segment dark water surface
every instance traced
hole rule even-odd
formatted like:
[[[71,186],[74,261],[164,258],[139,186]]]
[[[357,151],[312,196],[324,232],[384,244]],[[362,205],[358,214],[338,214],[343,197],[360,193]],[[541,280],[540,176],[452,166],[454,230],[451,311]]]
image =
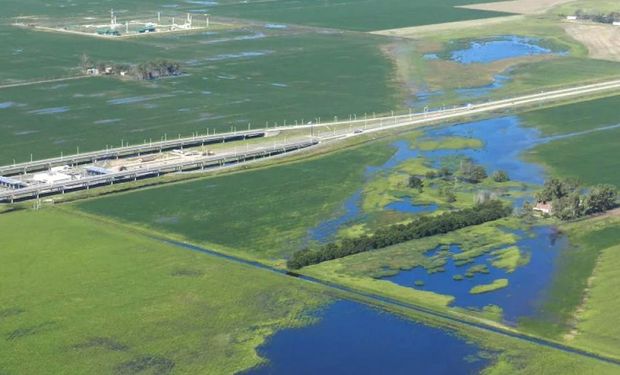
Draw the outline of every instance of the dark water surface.
[[[488,365],[488,361],[476,356],[479,351],[477,346],[445,331],[420,324],[350,301],[337,301],[319,313],[320,319],[317,323],[306,327],[279,331],[265,344],[259,348],[260,355],[270,360],[267,365],[250,370],[247,374],[257,375],[270,374],[475,374]]]

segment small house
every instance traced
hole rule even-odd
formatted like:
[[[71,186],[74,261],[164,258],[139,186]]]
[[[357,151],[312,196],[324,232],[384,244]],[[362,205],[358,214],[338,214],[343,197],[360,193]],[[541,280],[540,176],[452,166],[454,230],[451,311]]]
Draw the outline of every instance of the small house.
[[[616,21],[612,22],[612,25],[615,26],[620,26],[620,21]]]
[[[550,202],[546,202],[542,201],[544,202],[538,202],[533,208],[533,210],[541,213],[545,215],[547,215],[551,214],[552,210],[552,205]]]
[[[88,68],[86,71],[87,74],[92,76],[96,76],[99,75],[99,70],[96,68]]]
[[[577,16],[573,15],[571,16],[567,16],[566,19],[570,21],[573,21],[578,19]]]

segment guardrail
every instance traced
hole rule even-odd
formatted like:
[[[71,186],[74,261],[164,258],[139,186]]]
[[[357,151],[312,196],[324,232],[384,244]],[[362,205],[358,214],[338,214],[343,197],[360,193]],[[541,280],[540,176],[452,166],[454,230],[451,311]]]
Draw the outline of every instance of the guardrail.
[[[121,157],[137,156],[145,154],[155,153],[171,149],[196,146],[264,137],[267,133],[264,131],[241,131],[243,132],[225,133],[217,135],[205,135],[153,142],[143,144],[113,148],[103,150],[34,161],[3,166],[0,166],[0,175],[5,176],[9,176],[31,172],[46,170],[52,167],[64,165],[77,165],[94,162],[98,160],[115,159]]]
[[[160,176],[164,174],[194,170],[203,170],[222,167],[250,160],[254,160],[286,153],[310,147],[319,144],[318,140],[314,139],[308,141],[279,145],[242,152],[196,159],[138,169],[82,178],[69,181],[37,185],[13,190],[0,191],[0,202],[8,202],[12,203],[18,200],[38,199],[42,196],[58,194],[63,194],[68,191],[88,189],[104,185],[111,185],[122,182],[133,181],[140,179]]]

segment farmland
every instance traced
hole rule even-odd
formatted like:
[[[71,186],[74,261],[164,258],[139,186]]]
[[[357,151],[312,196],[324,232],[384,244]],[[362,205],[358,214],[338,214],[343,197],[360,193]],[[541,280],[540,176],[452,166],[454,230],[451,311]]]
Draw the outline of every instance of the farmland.
[[[260,126],[307,121],[313,121],[318,117],[329,118],[367,111],[383,112],[396,107],[399,95],[391,78],[391,63],[384,58],[377,46],[381,41],[375,38],[308,32],[270,35],[268,30],[227,31],[215,36],[194,35],[185,37],[180,44],[171,36],[141,41],[101,41],[102,46],[94,51],[73,43],[73,37],[42,35],[47,38],[64,40],[73,57],[52,66],[78,66],[80,53],[87,52],[95,59],[141,62],[163,49],[168,58],[183,60],[187,75],[154,82],[119,81],[111,78],[87,78],[82,80],[12,88],[0,90],[1,112],[4,120],[0,127],[0,138],[3,146],[0,157],[3,163],[29,160],[31,152],[35,159],[77,152],[103,148],[123,142],[138,143],[151,139],[158,140],[164,137],[188,136],[195,132],[230,131],[231,125],[246,130],[250,122],[255,127]],[[194,44],[204,45],[204,52],[194,53]],[[30,59],[25,65],[38,63]],[[369,92],[359,97],[358,92]]]
[[[340,0],[336,1],[304,1],[280,0],[271,2],[253,1],[239,3],[232,1],[224,1],[212,9],[218,13],[226,16],[305,25],[363,31],[377,30],[420,25],[433,24],[471,19],[476,19],[501,16],[506,13],[481,11],[455,8],[459,5],[469,4],[483,1],[477,0],[446,0],[439,2],[426,0],[413,2],[405,0],[393,0],[388,2],[379,0],[351,1]]]
[[[168,373],[172,368],[181,373],[232,373],[259,363],[255,348],[275,330],[308,323],[303,311],[316,307],[327,300],[307,287],[294,287],[275,276],[175,248],[115,226],[93,221],[58,210],[45,210],[38,212],[22,212],[0,216],[4,244],[0,253],[0,264],[13,266],[4,269],[0,276],[3,292],[0,298],[0,349],[0,368],[11,373],[118,373],[143,368],[158,373]],[[38,229],[24,240],[28,227]]]
[[[616,374],[620,365],[617,308],[620,220],[616,211],[567,223],[530,210],[544,181],[552,177],[576,177],[588,185],[607,183],[620,186],[618,154],[620,96],[609,92],[558,104],[508,105],[492,112],[476,112],[477,104],[524,94],[619,79],[620,62],[593,58],[586,42],[566,32],[565,12],[577,9],[570,3],[539,14],[551,1],[487,4],[488,0],[296,0],[147,1],[88,3],[78,1],[7,0],[0,21],[0,59],[9,62],[0,73],[0,165],[199,133],[314,123],[306,128],[269,133],[269,137],[238,143],[205,146],[202,156],[216,154],[244,145],[269,144],[317,133],[317,122],[414,111],[422,119],[435,109],[461,105],[464,122],[376,132],[358,124],[328,130],[334,139],[308,151],[202,174],[181,172],[141,181],[0,206],[0,374],[197,374],[321,372],[400,372],[510,374]],[[26,23],[82,24],[107,17],[112,6],[121,21],[135,17],[191,13],[198,17],[212,15],[210,29],[113,39],[36,30]],[[182,74],[164,78],[139,80],[119,75],[84,76],[85,57],[104,66],[136,65],[164,61],[180,63]],[[293,254],[327,248],[336,255],[293,269],[288,262]],[[507,214],[477,226],[464,215],[501,202]],[[384,241],[388,232],[396,238],[409,223],[415,240]],[[374,234],[375,246],[360,250],[352,240]],[[472,8],[478,6],[512,10],[516,3],[523,15]],[[610,11],[616,2],[597,0],[589,5]],[[438,218],[461,217],[462,226]],[[25,27],[10,26],[19,19]]]
[[[617,157],[618,152],[616,139],[620,133],[617,127],[576,136],[556,139],[535,148],[528,154],[528,158],[542,163],[555,173],[559,175],[578,178],[589,184],[606,183],[620,185],[617,174],[612,172],[618,167]],[[558,135],[582,131],[594,130],[616,125],[620,120],[613,109],[620,101],[620,95],[608,98],[601,99],[529,113],[525,117],[527,123],[540,129],[544,134],[553,135]]]

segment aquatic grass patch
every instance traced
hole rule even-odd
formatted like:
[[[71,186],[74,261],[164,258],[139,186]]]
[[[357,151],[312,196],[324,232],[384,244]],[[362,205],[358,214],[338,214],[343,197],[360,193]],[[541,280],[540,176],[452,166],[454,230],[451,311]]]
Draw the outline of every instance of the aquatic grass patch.
[[[497,279],[492,282],[493,283],[488,284],[478,285],[474,287],[470,290],[470,294],[480,294],[492,292],[503,288],[507,287],[509,283],[508,279]]]
[[[494,258],[492,264],[494,267],[501,268],[509,272],[514,272],[515,269],[526,264],[530,261],[531,254],[523,254],[520,249],[516,246],[512,246],[507,248],[495,250],[490,253]]]

